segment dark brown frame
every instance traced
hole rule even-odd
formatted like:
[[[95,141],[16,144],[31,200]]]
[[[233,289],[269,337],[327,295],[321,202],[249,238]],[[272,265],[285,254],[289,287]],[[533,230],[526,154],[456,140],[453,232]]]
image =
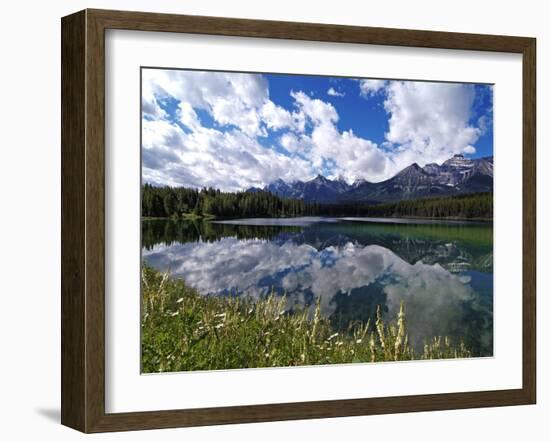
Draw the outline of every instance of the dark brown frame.
[[[534,38],[286,22],[99,10],[85,10],[62,18],[62,301],[61,305],[62,327],[62,395],[61,420],[63,424],[85,432],[98,432],[331,417],[528,404],[536,402],[536,135],[536,42]],[[351,43],[464,50],[490,51],[522,54],[523,65],[523,385],[520,389],[291,403],[107,414],[105,410],[105,276],[104,261],[105,239],[105,163],[105,82],[105,29],[118,29]]]

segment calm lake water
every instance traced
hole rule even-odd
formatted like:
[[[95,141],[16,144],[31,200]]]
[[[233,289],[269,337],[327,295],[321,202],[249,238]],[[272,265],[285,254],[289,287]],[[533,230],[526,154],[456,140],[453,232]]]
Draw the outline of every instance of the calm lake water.
[[[416,350],[421,351],[424,337],[438,336],[461,337],[477,356],[491,356],[493,351],[493,224],[401,220],[397,223],[372,219],[295,218],[291,219],[247,219],[216,222],[155,220],[142,222],[142,254],[144,262],[161,271],[169,270],[173,278],[181,278],[205,295],[264,297],[272,291],[287,297],[287,309],[310,307],[320,298],[323,313],[337,329],[344,329],[354,321],[366,321],[375,317],[376,306],[380,305],[386,318],[395,318],[401,301],[405,301],[409,339]]]

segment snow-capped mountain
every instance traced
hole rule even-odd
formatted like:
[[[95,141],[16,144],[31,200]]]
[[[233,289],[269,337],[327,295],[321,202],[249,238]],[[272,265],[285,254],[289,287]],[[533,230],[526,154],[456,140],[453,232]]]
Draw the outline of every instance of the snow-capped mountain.
[[[291,198],[296,198],[295,194],[296,192],[296,187],[303,183],[299,181],[294,183],[287,183],[281,179],[277,179],[277,180],[267,185],[264,189],[265,190],[282,197]]]
[[[341,180],[331,180],[319,174],[317,177],[304,183],[301,189],[301,193],[298,197],[307,201],[328,202],[338,200],[339,196],[348,190],[349,187],[345,181]]]
[[[440,165],[433,162],[422,167],[414,163],[402,170],[390,179],[376,183],[372,183],[365,180],[359,180],[350,185],[343,179],[332,180],[320,175],[309,181],[297,181],[289,184],[280,179],[269,184],[262,189],[252,188],[247,191],[268,191],[282,197],[302,199],[309,202],[350,202],[354,201],[371,202],[395,201],[433,196],[444,196],[467,193],[493,191],[493,156],[476,159],[468,159],[458,153]]]

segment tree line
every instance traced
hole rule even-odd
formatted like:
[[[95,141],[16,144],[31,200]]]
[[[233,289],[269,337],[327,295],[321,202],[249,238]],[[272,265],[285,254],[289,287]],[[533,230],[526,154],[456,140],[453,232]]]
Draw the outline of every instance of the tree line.
[[[222,192],[218,189],[209,188],[195,189],[182,187],[172,188],[167,186],[163,187],[157,187],[146,184],[142,187],[142,216],[151,217],[177,217],[189,214],[200,216],[208,215],[225,218],[240,217],[288,217],[308,215],[315,215],[319,210],[317,204],[310,204],[298,199],[283,199],[267,191],[247,192]]]
[[[209,188],[197,189],[181,187],[157,187],[147,184],[142,187],[142,217],[179,217],[191,214],[197,216],[212,216],[221,218],[256,217],[330,216],[422,217],[435,218],[455,217],[460,218],[493,218],[493,193],[478,193],[444,197],[427,198],[379,204],[370,204],[361,202],[324,204],[314,203],[307,203],[302,200],[282,198],[267,191],[245,192],[223,192],[218,189]]]
[[[324,205],[322,209],[323,215],[338,216],[399,217],[436,218],[470,218],[493,219],[493,192],[484,192],[443,197],[426,198],[411,200],[403,200],[395,202],[376,204],[357,203]]]

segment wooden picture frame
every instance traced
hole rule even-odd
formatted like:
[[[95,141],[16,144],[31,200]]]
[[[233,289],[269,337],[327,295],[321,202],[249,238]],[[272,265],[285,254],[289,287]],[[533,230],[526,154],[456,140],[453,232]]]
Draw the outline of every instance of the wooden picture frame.
[[[532,38],[302,23],[99,10],[85,10],[62,18],[62,330],[62,424],[84,432],[98,432],[316,418],[529,404],[536,401],[536,159],[536,40]],[[107,29],[150,31],[297,40],[516,53],[522,55],[523,73],[523,318],[523,383],[518,389],[306,402],[110,414],[105,412],[105,86],[105,33]]]

